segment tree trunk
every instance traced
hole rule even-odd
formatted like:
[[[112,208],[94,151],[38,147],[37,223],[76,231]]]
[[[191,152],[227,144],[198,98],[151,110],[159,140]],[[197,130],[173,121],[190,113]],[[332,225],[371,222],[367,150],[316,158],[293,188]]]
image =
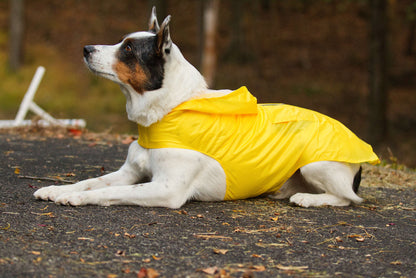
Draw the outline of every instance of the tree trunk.
[[[10,0],[10,32],[9,37],[10,35],[9,64],[10,68],[14,71],[18,70],[22,64],[23,56],[23,46],[22,48],[24,25],[24,0]]]
[[[406,41],[406,48],[405,55],[409,56],[413,56],[414,52],[413,46],[414,46],[415,37],[416,25],[416,21],[414,20],[412,20],[409,24],[408,31],[408,35]]]
[[[381,142],[382,142],[387,132],[387,107],[388,73],[388,50],[387,35],[388,31],[387,0],[370,0],[370,8],[371,12],[370,25],[370,41],[369,86],[369,138],[371,143],[376,145]]]
[[[205,3],[203,21],[204,19],[204,45],[203,50],[202,63],[201,67],[202,69],[202,73],[206,80],[208,86],[213,86],[215,78],[215,72],[216,68],[217,56],[215,41],[216,36],[219,6],[220,0],[206,0]]]

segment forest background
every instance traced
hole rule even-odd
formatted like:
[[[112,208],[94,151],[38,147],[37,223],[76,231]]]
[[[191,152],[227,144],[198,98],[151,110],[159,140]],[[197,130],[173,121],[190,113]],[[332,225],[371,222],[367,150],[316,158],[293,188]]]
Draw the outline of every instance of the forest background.
[[[103,0],[38,0],[34,1],[12,0],[0,0],[0,119],[13,119],[37,66],[42,65],[47,70],[36,96],[36,103],[57,118],[85,118],[89,130],[97,132],[128,133],[137,134],[136,124],[128,122],[125,111],[125,99],[116,84],[93,75],[85,67],[82,57],[83,46],[89,44],[116,44],[124,34],[146,29],[151,6],[156,3],[160,22],[168,14],[172,14],[171,29],[172,39],[180,48],[187,59],[198,68],[202,68],[204,53],[204,28],[203,17],[212,2],[216,2],[215,65],[212,87],[236,89],[244,84],[262,102],[281,102],[304,107],[324,113],[341,121],[362,138],[371,142],[384,160],[396,167],[404,164],[412,168],[416,168],[416,56],[415,42],[416,12],[416,2],[411,0],[254,0],[161,0],[155,1],[125,0],[121,1]],[[376,115],[371,105],[373,63],[375,50],[372,42],[375,29],[386,42],[382,55],[385,60],[382,64],[382,85],[385,92],[384,126],[379,136],[375,136],[373,116]],[[21,44],[17,64],[10,55],[16,48],[11,42],[11,21],[16,18],[12,9],[13,1],[23,2]],[[379,3],[386,4],[381,15],[374,23],[375,7]]]

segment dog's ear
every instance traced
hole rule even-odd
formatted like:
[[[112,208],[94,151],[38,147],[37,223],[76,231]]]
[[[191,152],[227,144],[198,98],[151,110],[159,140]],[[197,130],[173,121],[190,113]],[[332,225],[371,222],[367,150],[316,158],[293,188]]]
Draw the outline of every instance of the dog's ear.
[[[165,18],[159,30],[156,35],[157,37],[157,51],[160,55],[169,54],[172,45],[171,36],[170,38],[169,24],[171,16],[170,15]]]
[[[155,33],[156,34],[159,30],[160,29],[159,26],[156,14],[156,8],[157,7],[153,6],[151,14],[149,21],[149,32]]]

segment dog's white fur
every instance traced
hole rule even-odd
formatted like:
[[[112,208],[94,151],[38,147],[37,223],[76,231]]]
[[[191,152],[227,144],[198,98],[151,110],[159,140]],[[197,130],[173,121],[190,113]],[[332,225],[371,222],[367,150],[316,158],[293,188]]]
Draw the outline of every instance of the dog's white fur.
[[[72,185],[43,187],[33,194],[38,199],[49,200],[65,205],[133,205],[178,208],[189,200],[210,201],[223,201],[226,189],[226,181],[225,174],[221,166],[216,160],[196,151],[181,149],[144,149],[135,141],[130,146],[126,162],[118,171],[101,177],[85,180]],[[126,108],[129,119],[143,126],[148,126],[160,120],[176,106],[192,98],[204,96],[213,92],[226,95],[230,90],[213,91],[208,89],[203,77],[183,56],[177,46],[170,42],[170,35],[162,48],[169,48],[169,54],[165,54],[164,78],[162,88],[139,94],[129,85],[122,82],[113,68],[116,61],[116,54],[122,43],[111,46],[96,46],[87,64],[92,71],[119,84],[127,100]],[[354,193],[352,187],[354,176],[359,168],[359,164],[351,164],[323,161],[309,164],[303,167],[290,179],[284,184],[280,192],[269,197],[280,199],[291,197],[289,201],[305,207],[326,205],[337,206],[347,206],[351,201],[358,203],[363,200]],[[125,39],[155,36],[153,32],[139,32],[128,35]],[[153,10],[150,25],[154,24],[155,15]],[[146,176],[151,182],[140,183]],[[166,19],[161,28],[167,28]]]

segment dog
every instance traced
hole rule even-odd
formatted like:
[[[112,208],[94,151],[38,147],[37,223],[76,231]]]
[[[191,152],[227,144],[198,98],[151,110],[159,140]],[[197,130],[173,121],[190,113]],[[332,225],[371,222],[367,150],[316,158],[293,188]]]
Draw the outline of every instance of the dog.
[[[126,161],[118,171],[99,177],[85,180],[72,185],[50,186],[39,189],[33,195],[38,199],[49,200],[61,205],[135,205],[153,207],[179,208],[189,200],[216,201],[242,199],[265,195],[275,199],[288,199],[292,203],[301,207],[322,206],[345,206],[364,201],[357,194],[361,178],[361,163],[368,162],[375,164],[379,162],[371,147],[359,139],[339,122],[313,111],[282,104],[258,105],[255,99],[244,86],[237,90],[210,90],[201,74],[184,58],[179,49],[172,41],[169,27],[170,15],[159,25],[154,7],[149,22],[149,30],[128,34],[116,45],[90,45],[84,47],[84,62],[93,73],[118,83],[125,97],[128,119],[139,125],[139,140],[130,144]],[[259,115],[264,116],[265,128],[259,125]],[[245,142],[246,137],[255,137],[253,142]],[[223,122],[230,122],[233,127],[223,126]],[[258,134],[250,133],[259,126]],[[308,141],[302,137],[312,137]]]

